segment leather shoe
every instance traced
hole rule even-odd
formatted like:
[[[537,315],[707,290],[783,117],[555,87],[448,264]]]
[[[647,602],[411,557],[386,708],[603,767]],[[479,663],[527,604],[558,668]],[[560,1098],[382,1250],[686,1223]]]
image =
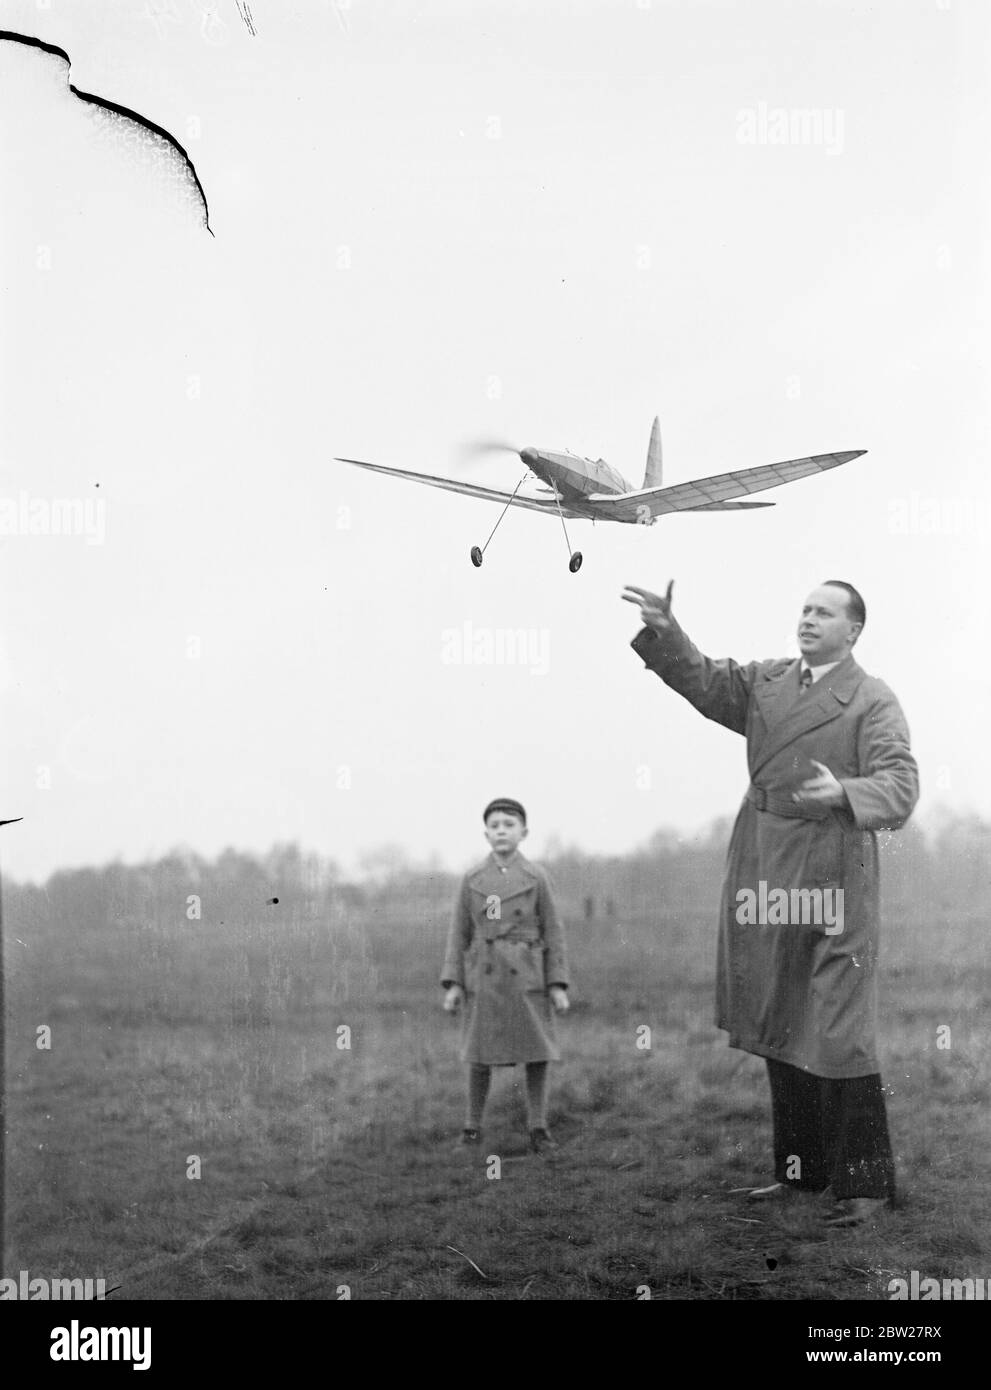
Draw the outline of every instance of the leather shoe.
[[[530,1130],[529,1138],[532,1151],[538,1154],[554,1150],[559,1147],[546,1128],[535,1128]]]
[[[877,1218],[888,1204],[887,1198],[856,1197],[838,1200],[827,1218],[826,1225],[833,1228],[842,1228],[858,1226]]]

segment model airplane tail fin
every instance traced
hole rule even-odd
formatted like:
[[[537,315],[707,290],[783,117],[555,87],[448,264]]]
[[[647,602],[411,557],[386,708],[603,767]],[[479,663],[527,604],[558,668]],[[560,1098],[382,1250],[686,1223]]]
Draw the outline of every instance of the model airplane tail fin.
[[[642,489],[647,489],[662,486],[662,444],[661,439],[659,417],[654,418],[648,449],[645,475]]]

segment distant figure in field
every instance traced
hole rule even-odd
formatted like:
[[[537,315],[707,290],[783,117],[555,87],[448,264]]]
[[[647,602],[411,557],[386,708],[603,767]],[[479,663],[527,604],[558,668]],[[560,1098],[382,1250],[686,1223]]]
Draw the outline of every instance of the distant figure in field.
[[[751,782],[732,832],[722,899],[717,969],[717,1025],[730,1033],[729,1044],[767,1059],[774,1131],[775,1183],[750,1191],[753,1199],[774,1198],[798,1187],[830,1195],[835,1204],[828,1224],[847,1227],[870,1219],[894,1199],[894,1168],[874,1038],[879,920],[879,878],[876,830],[901,828],[917,803],[918,777],[904,714],[889,687],[864,672],[850,653],[867,619],[863,599],[846,581],[828,581],[814,590],[803,605],[797,629],[801,658],[739,663],[707,658],[697,650],[671,614],[672,581],[663,597],[629,585],[622,598],[639,605],[644,627],[631,644],[649,668],[707,717],[746,737]]]
[[[560,1060],[552,1011],[565,1012],[568,1007],[568,975],[564,934],[545,872],[525,859],[517,847],[528,833],[524,808],[513,799],[496,799],[487,806],[482,816],[491,854],[462,879],[450,929],[441,979],[445,1011],[454,1012],[465,1004],[461,1058],[469,1065],[467,1117],[458,1148],[479,1144],[492,1067],[525,1063],[530,1146],[537,1153],[556,1147],[547,1129],[547,1063]]]

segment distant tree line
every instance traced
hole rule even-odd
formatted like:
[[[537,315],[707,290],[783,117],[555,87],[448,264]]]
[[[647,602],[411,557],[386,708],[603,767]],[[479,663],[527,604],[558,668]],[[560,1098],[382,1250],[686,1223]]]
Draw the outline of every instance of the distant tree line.
[[[447,912],[458,876],[436,864],[415,865],[398,846],[385,846],[362,857],[360,874],[345,877],[332,859],[282,843],[261,856],[228,849],[211,861],[181,847],[154,861],[129,866],[120,862],[54,872],[43,885],[18,884],[4,879],[4,915],[10,927],[35,921],[85,926],[115,922],[125,925],[184,920],[198,900],[222,903],[232,919],[256,920],[278,904],[297,922],[334,920],[363,910],[410,919]],[[660,828],[645,845],[627,854],[602,856],[553,843],[543,859],[571,922],[679,912],[717,902],[731,821],[720,818],[703,833],[690,836]],[[881,834],[883,895],[887,915],[924,909],[932,913],[975,913],[991,904],[991,825],[972,815],[941,814],[924,829],[913,822],[896,834]]]

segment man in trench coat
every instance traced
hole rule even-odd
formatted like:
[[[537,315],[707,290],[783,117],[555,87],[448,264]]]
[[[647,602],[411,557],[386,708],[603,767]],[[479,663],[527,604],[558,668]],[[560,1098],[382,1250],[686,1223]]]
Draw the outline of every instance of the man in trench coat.
[[[670,584],[664,597],[630,586],[623,597],[640,605],[644,628],[631,643],[648,668],[707,717],[746,737],[750,783],[732,833],[722,898],[717,960],[717,1025],[728,1032],[730,1045],[765,1057],[769,1073],[774,1131],[775,1183],[752,1191],[752,1198],[779,1197],[794,1187],[828,1193],[836,1203],[829,1224],[858,1225],[894,1198],[894,1171],[875,1043],[879,915],[878,830],[902,827],[918,798],[918,777],[903,713],[891,689],[859,667],[851,652],[867,617],[860,594],[844,581],[829,581],[815,589],[804,604],[798,630],[801,658],[739,663],[702,656],[673,617]]]

